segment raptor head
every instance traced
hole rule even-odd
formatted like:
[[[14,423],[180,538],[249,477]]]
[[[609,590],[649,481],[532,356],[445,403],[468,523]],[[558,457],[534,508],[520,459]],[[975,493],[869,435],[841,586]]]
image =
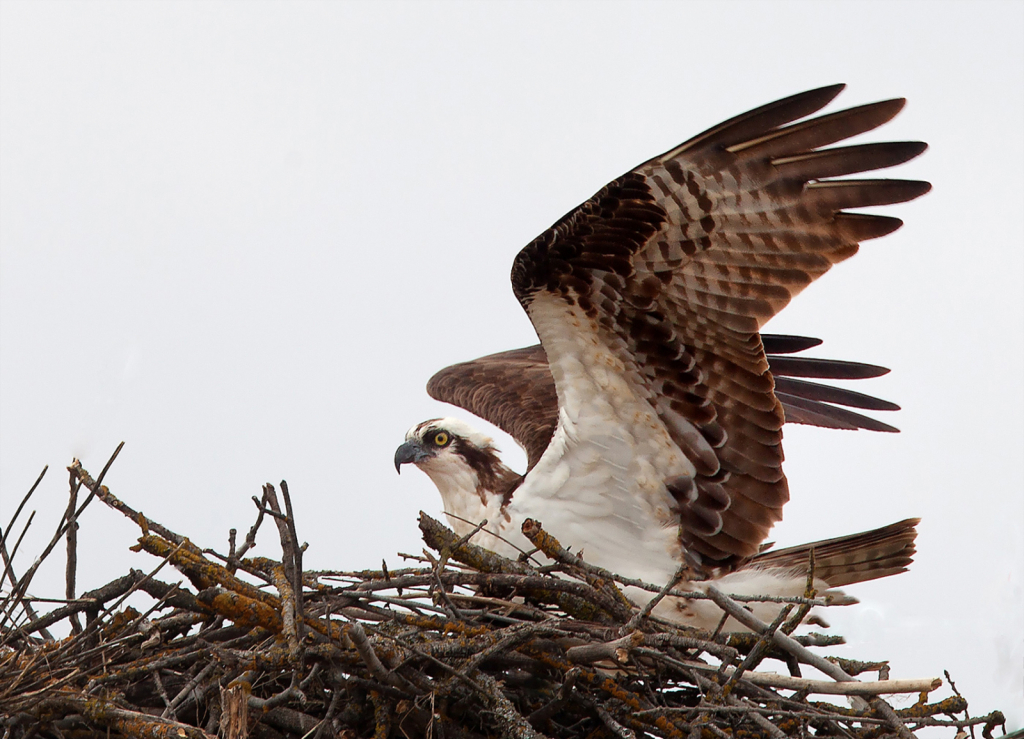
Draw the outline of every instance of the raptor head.
[[[497,458],[497,450],[492,439],[477,431],[464,422],[453,418],[429,419],[410,428],[405,436],[405,442],[396,450],[395,459],[396,470],[400,473],[402,464],[412,463],[426,472],[443,472],[445,468],[471,466],[489,456]]]
[[[414,426],[406,433],[405,442],[397,448],[394,459],[396,470],[400,472],[402,464],[412,463],[425,472],[437,486],[443,497],[457,493],[489,493],[504,496],[521,477],[503,464],[498,455],[498,450],[492,439],[460,420],[452,418],[428,420]]]

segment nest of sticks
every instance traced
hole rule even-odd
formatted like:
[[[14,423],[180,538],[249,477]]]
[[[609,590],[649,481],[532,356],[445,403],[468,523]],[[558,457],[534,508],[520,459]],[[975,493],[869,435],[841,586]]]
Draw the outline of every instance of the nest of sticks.
[[[422,555],[404,555],[414,566],[398,570],[306,572],[286,483],[265,486],[257,504],[256,521],[239,546],[232,531],[227,554],[205,549],[134,510],[101,483],[116,453],[95,481],[77,460],[70,466],[70,502],[48,547],[20,578],[10,568],[21,538],[9,536],[32,490],[0,537],[6,587],[0,593],[0,724],[4,737],[130,737],[137,738],[420,737],[462,739],[485,737],[670,737],[687,739],[828,736],[863,739],[908,738],[920,727],[942,726],[961,739],[978,730],[986,739],[1005,721],[999,712],[971,719],[966,701],[958,692],[940,701],[928,697],[943,681],[889,679],[887,663],[826,658],[814,650],[843,642],[841,637],[793,633],[821,598],[771,599],[785,603],[773,624],[760,623],[739,599],[710,588],[706,596],[751,630],[743,633],[703,632],[661,621],[625,600],[619,585],[643,586],[663,597],[676,592],[617,577],[569,553],[535,521],[523,528],[547,564],[525,555],[516,562],[475,546],[423,513],[419,522],[427,548]],[[76,517],[95,499],[122,513],[142,529],[136,548],[159,560],[147,573],[135,569],[95,591],[74,595]],[[67,541],[67,600],[44,615],[26,592],[37,567],[63,539]],[[246,555],[267,523],[276,528],[282,554],[280,561]],[[879,695],[919,694],[913,706],[896,710]],[[800,666],[811,666],[826,677],[802,678]],[[143,613],[125,602],[138,602],[148,595]],[[186,579],[168,583],[174,569]]]

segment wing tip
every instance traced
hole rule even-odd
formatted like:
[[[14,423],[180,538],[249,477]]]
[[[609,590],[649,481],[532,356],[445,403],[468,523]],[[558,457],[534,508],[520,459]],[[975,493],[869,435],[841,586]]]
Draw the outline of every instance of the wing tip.
[[[781,355],[798,353],[823,344],[823,340],[818,338],[786,334],[778,334],[762,333],[761,337],[763,349],[767,355]]]
[[[899,183],[905,190],[908,195],[907,200],[912,200],[922,196],[931,191],[933,187],[930,182],[921,180],[900,180]]]
[[[875,107],[879,109],[883,109],[888,113],[891,109],[891,114],[890,119],[900,112],[906,105],[907,101],[906,97],[898,97],[880,101],[874,104]]]
[[[818,95],[829,96],[829,99],[833,99],[841,93],[847,87],[847,83],[839,82],[812,89],[803,93],[799,93],[791,97]]]
[[[921,141],[907,141],[902,143],[904,147],[904,151],[910,155],[903,161],[908,161],[924,153],[929,147],[928,143]]]
[[[896,434],[901,433],[901,430],[888,424],[881,422],[877,422],[876,428],[864,430],[872,430],[877,431],[883,433],[892,433]]]
[[[846,83],[834,83],[794,94],[781,98],[749,111],[749,113],[757,113],[779,108],[786,108],[792,106],[809,109],[801,117],[811,114],[831,103],[847,87]]]

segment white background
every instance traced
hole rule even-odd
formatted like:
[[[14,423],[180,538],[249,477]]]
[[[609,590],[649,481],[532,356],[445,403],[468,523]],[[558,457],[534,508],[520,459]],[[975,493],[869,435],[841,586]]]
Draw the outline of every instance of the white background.
[[[786,95],[837,81],[850,84],[834,108],[897,96],[911,100],[898,119],[868,139],[924,139],[932,149],[893,175],[931,180],[935,191],[918,201],[887,210],[908,224],[811,286],[769,329],[826,338],[817,355],[880,363],[894,370],[865,389],[901,403],[899,436],[787,428],[787,468],[794,497],[774,538],[787,545],[923,516],[917,560],[909,574],[852,588],[863,604],[831,614],[834,628],[851,642],[840,655],[892,659],[893,678],[951,674],[977,714],[1001,707],[1015,729],[1022,723],[1024,322],[1023,205],[1024,3],[998,3],[438,4],[5,2],[0,7],[0,526],[46,463],[52,467],[30,507],[39,511],[17,563],[20,573],[40,550],[66,503],[66,465],[77,456],[95,476],[119,440],[128,443],[106,479],[113,492],[172,529],[224,550],[228,527],[248,530],[262,482],[289,480],[310,568],[399,567],[398,551],[418,551],[417,510],[439,514],[439,496],[415,469],[396,477],[391,458],[409,425],[452,411],[429,400],[422,387],[432,372],[452,362],[534,342],[533,330],[511,294],[508,271],[517,249],[614,176],[733,114]],[[80,535],[80,590],[156,561],[126,550],[138,533],[132,523],[97,502],[85,514]],[[33,585],[36,595],[63,595],[60,548]],[[270,526],[259,542],[264,553],[279,552]]]

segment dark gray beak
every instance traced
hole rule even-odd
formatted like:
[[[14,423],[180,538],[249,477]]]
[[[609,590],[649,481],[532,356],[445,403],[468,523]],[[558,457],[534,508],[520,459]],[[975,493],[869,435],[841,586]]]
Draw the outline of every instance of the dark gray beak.
[[[410,440],[402,444],[396,451],[394,459],[396,470],[400,475],[400,468],[402,464],[411,463],[417,463],[429,458],[431,455],[422,447],[418,441]]]

